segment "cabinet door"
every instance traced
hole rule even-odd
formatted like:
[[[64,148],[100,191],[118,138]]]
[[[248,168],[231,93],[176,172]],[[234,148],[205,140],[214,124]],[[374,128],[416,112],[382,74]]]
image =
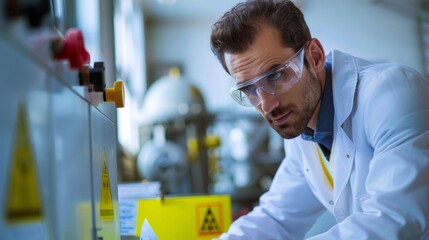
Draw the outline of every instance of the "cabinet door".
[[[55,232],[55,239],[70,240],[80,239],[85,240],[91,239],[92,221],[91,188],[90,134],[89,127],[89,106],[88,102],[84,100],[75,92],[54,79],[52,79],[52,119],[54,159],[53,170],[54,179],[53,182],[54,186]]]
[[[31,239],[51,239],[53,231],[52,225],[51,176],[50,168],[51,156],[51,151],[49,147],[53,141],[50,137],[49,119],[48,115],[50,106],[48,84],[46,71],[30,58],[25,50],[0,37],[0,73],[2,86],[0,88],[0,213],[0,239],[8,240]]]
[[[95,221],[96,239],[120,239],[119,213],[118,204],[117,179],[116,126],[114,122],[96,108],[91,106],[90,114],[91,132],[92,154],[93,199]]]

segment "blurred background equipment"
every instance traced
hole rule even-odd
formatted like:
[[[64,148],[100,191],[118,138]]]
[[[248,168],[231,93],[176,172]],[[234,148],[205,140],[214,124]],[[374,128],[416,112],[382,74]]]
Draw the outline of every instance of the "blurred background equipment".
[[[167,193],[183,194],[196,193],[208,193],[208,186],[210,182],[207,149],[208,145],[202,144],[207,135],[207,129],[212,120],[212,116],[207,112],[203,96],[197,87],[191,84],[181,74],[179,68],[171,68],[169,74],[155,81],[148,90],[143,101],[140,122],[140,130],[142,147],[138,155],[137,164],[138,171],[141,177],[151,181],[161,181],[162,189]]]
[[[150,181],[160,181],[163,186],[163,190],[169,193],[190,193],[191,191],[190,187],[191,183],[189,176],[189,166],[185,150],[179,145],[171,142],[157,143],[148,140],[141,149],[138,159],[138,169],[141,176]]]
[[[258,203],[258,199],[261,194],[267,191],[271,183],[273,177],[281,161],[284,157],[283,140],[274,130],[270,128],[263,118],[258,113],[250,114],[244,114],[218,113],[209,131],[218,133],[222,141],[218,155],[218,169],[213,176],[214,179],[210,189],[212,193],[217,194],[223,193],[231,195],[234,219],[252,209]]]

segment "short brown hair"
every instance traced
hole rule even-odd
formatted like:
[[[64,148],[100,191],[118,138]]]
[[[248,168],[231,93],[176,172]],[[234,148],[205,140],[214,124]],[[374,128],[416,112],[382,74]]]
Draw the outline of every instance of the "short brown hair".
[[[240,53],[245,51],[253,41],[257,32],[259,27],[264,24],[268,24],[278,30],[282,39],[281,40],[285,47],[291,47],[297,52],[305,43],[311,39],[311,35],[302,13],[294,3],[289,0],[247,0],[249,1],[239,3],[221,17],[212,27],[211,40],[211,49],[228,73],[224,57],[225,53]]]

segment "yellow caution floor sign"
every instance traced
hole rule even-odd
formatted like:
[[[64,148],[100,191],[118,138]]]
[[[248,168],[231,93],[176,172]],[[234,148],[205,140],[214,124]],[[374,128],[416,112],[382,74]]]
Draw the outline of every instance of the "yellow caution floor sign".
[[[195,239],[202,240],[210,240],[219,236],[229,228],[232,219],[231,214],[231,203],[229,195],[205,195],[202,196],[165,197],[163,200],[159,199],[145,199],[137,200],[137,210],[135,236],[139,236],[144,220],[147,219],[156,235],[163,240],[170,240],[184,239],[191,240]]]
[[[109,175],[106,157],[105,151],[103,148],[102,157],[102,177],[101,184],[100,205],[100,216],[101,220],[106,221],[113,221],[114,219],[114,210],[112,198],[111,188]]]
[[[6,205],[6,220],[10,223],[15,223],[31,221],[37,221],[41,220],[43,215],[41,195],[39,189],[39,182],[37,172],[37,168],[34,153],[32,147],[29,131],[28,121],[25,106],[21,105],[18,110],[17,121],[10,164],[10,168],[8,180],[8,189],[6,194],[7,198]]]

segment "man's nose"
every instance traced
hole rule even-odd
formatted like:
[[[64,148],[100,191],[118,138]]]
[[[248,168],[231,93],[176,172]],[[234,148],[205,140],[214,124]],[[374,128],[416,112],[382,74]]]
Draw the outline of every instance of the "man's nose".
[[[278,99],[276,98],[275,94],[270,93],[261,88],[258,88],[258,94],[261,100],[261,109],[266,113],[268,113],[272,111],[278,107],[279,103]]]

